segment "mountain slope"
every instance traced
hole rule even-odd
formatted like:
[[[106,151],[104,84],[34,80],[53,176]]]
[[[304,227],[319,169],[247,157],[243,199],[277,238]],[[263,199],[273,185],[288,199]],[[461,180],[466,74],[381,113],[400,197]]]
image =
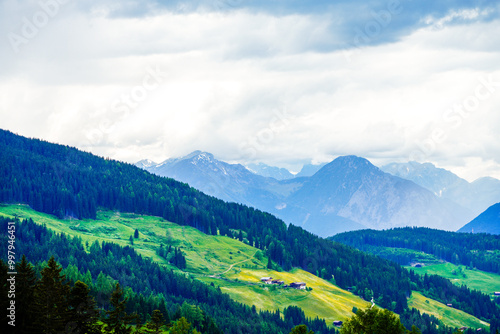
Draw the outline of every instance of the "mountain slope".
[[[435,166],[430,163],[425,163],[409,162],[407,163],[394,163],[381,167],[382,170],[393,175],[410,180],[434,193],[439,197],[450,200],[470,210],[473,216],[478,215],[491,205],[500,201],[500,180],[489,177],[481,178],[471,183],[461,178],[449,171]]]
[[[494,234],[500,234],[500,203],[497,203],[489,208],[469,223],[464,226],[457,231],[459,232],[487,233]]]
[[[453,230],[464,221],[463,215],[468,213],[457,205],[441,200],[429,191],[407,180],[402,179],[383,172],[365,159],[353,156],[347,156],[335,159],[305,181],[302,187],[291,195],[287,200],[287,205],[299,206],[305,210],[308,218],[302,226],[307,229],[318,230],[325,226],[315,226],[318,218],[335,220],[336,215],[370,228],[380,229],[401,226],[431,226],[444,229]],[[290,221],[296,224],[300,224],[300,220],[304,221],[304,216],[295,216],[297,218],[289,217]]]

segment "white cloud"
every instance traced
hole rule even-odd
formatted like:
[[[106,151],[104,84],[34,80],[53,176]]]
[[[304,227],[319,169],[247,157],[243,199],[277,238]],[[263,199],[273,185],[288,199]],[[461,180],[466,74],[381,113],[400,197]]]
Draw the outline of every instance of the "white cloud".
[[[320,51],[322,44],[332,45],[341,42],[340,35],[330,29],[337,19],[334,14],[278,15],[242,11],[177,14],[164,11],[151,16],[110,18],[97,9],[88,14],[68,5],[15,55],[7,44],[1,44],[0,105],[1,128],[91,150],[98,154],[133,162],[147,157],[157,161],[198,149],[210,151],[223,159],[263,160],[268,163],[297,168],[297,162],[309,159],[321,161],[343,154],[354,154],[366,157],[377,163],[408,159],[414,150],[431,138],[435,129],[442,129],[447,136],[422,157],[435,162],[457,161],[449,166],[472,179],[487,173],[498,175],[498,147],[490,142],[498,142],[500,87],[455,128],[443,118],[448,108],[474,94],[479,78],[491,74],[500,82],[499,49],[500,21],[475,22],[473,12],[452,13],[448,22],[457,18],[467,19],[467,23],[447,25],[441,30],[422,28],[394,43],[354,49],[349,61],[342,50]],[[147,96],[124,109],[116,106],[125,107],[123,96],[130,96],[136,87],[141,87],[150,67],[158,67],[164,73],[161,85],[147,91]],[[2,32],[16,30],[20,26],[1,26]],[[478,161],[484,161],[484,167],[474,167]]]

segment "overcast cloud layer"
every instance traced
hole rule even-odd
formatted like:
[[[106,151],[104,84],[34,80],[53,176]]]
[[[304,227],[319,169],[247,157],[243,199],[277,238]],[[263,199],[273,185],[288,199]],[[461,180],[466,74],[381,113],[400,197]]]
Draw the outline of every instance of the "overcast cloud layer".
[[[0,1],[0,127],[23,135],[74,146],[97,154],[131,162],[146,158],[160,162],[166,158],[184,155],[196,149],[208,151],[223,160],[247,163],[260,161],[298,171],[303,163],[328,161],[340,155],[354,154],[365,157],[379,165],[394,161],[430,161],[469,180],[488,175],[500,178],[500,9],[496,1],[415,1],[410,0],[336,1],[255,1],[233,0],[191,1],[74,1],[68,0]]]

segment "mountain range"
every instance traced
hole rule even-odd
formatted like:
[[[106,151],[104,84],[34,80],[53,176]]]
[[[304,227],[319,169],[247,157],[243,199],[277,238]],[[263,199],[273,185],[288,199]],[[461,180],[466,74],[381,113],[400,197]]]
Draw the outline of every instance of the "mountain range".
[[[256,169],[254,165],[248,167],[238,164],[231,164],[218,160],[211,153],[196,151],[184,157],[169,159],[159,164],[144,160],[135,165],[158,175],[170,177],[188,184],[208,194],[224,200],[244,204],[272,213],[285,221],[302,227],[320,236],[329,236],[340,232],[365,228],[382,229],[406,226],[423,226],[455,231],[475,217],[474,211],[453,201],[449,198],[440,196],[434,191],[414,181],[385,172],[372,164],[366,159],[354,156],[340,157],[325,165],[305,166],[302,175],[308,175],[312,169],[313,175],[300,177],[300,173],[293,177],[277,168],[263,165]],[[268,176],[277,173],[280,179]]]
[[[447,170],[435,167],[431,162],[422,164],[415,162],[409,162],[407,163],[393,163],[380,167],[383,171],[412,181],[417,184],[431,191],[437,196],[441,198],[450,200],[465,208],[469,209],[475,217],[492,205],[500,201],[500,180],[489,177],[480,178],[470,183]]]

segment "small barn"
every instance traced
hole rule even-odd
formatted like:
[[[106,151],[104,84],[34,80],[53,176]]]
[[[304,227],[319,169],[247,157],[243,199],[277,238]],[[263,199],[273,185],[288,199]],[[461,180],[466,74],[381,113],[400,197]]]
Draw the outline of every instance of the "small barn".
[[[290,283],[289,287],[297,289],[306,289],[306,283],[302,282],[292,282],[294,283]]]
[[[343,323],[342,321],[335,321],[334,320],[333,325],[337,327],[341,327]]]
[[[272,277],[263,277],[259,280],[261,280],[261,282],[268,284],[272,284]]]

